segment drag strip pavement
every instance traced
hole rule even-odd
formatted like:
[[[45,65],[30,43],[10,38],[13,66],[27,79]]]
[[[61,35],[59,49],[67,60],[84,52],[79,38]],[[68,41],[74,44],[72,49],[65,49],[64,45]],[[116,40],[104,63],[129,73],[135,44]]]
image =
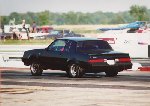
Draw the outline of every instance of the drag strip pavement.
[[[109,77],[105,77],[104,73],[91,74],[87,74],[81,78],[67,78],[66,73],[58,70],[44,70],[44,72],[42,76],[31,76],[31,74],[29,70],[3,70],[5,71],[1,71],[1,90],[0,88],[1,95],[1,99],[0,104],[3,106],[8,106],[12,105],[17,106],[27,106],[29,105],[36,106],[40,105],[47,106],[47,105],[54,106],[106,106],[110,105],[111,106],[149,106],[150,102],[149,100],[150,96],[150,72],[130,71],[120,72],[118,76],[113,78]]]
[[[44,70],[44,72],[42,76],[31,76],[30,71],[28,70],[24,71],[18,70],[9,71],[5,70],[6,71],[2,71],[2,85],[13,85],[30,86],[34,86],[53,87],[68,87],[87,88],[103,88],[120,89],[124,89],[143,90],[150,90],[150,73],[146,72],[142,73],[143,72],[120,72],[118,76],[113,78],[105,77],[105,73],[89,74],[88,73],[83,76],[83,78],[68,78],[65,72],[57,70]],[[111,85],[115,82],[117,84],[113,85]],[[133,83],[137,82],[137,84],[136,85]],[[98,81],[102,82],[100,83],[96,82]],[[104,84],[104,82],[107,82],[107,84]],[[144,86],[139,86],[141,85],[143,85],[144,83]],[[111,82],[112,84],[109,83]],[[127,85],[125,84],[128,83]],[[139,85],[138,84],[139,82]]]

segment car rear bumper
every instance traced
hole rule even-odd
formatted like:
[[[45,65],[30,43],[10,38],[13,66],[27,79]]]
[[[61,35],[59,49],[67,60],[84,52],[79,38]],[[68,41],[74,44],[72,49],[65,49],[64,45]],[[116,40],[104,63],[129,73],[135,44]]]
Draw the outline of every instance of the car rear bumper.
[[[94,64],[90,64],[85,66],[84,67],[87,72],[95,72],[93,71],[98,72],[103,72],[108,71],[115,70],[119,72],[125,70],[133,68],[132,67],[132,63],[119,63],[112,65],[110,65],[106,63],[96,64],[98,63]]]

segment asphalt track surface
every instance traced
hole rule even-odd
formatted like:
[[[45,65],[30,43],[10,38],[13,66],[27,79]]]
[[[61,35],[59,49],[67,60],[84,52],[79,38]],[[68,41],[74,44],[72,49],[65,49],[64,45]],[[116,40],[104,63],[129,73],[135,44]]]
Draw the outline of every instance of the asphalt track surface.
[[[50,106],[109,106],[107,105],[114,106],[149,106],[150,102],[149,100],[150,96],[150,72],[130,71],[126,71],[122,72],[116,77],[110,78],[112,77],[105,77],[105,73],[89,74],[84,75],[83,78],[67,78],[66,73],[58,70],[44,70],[44,72],[42,76],[31,76],[30,71],[25,69],[9,70],[1,70],[1,106],[8,106],[12,105],[19,106],[24,106],[28,105],[37,106],[45,105]]]
[[[44,70],[43,76],[31,76],[30,70],[26,68],[0,68],[0,106],[43,106],[99,106],[150,106],[150,71],[134,71],[136,70],[122,72],[116,77],[110,78],[112,77],[105,77],[105,73],[90,74],[86,74],[83,78],[67,78],[66,73],[58,70]],[[14,54],[10,53],[12,55],[16,54],[16,52],[21,53],[16,55],[22,55],[23,50],[32,49],[32,45],[30,49],[29,46],[18,46],[17,49],[15,45],[13,46],[0,47],[0,50],[3,50],[2,53],[6,53],[8,49],[15,53]],[[133,59],[132,62],[139,63],[143,66],[150,66],[150,58],[146,59]],[[39,47],[37,44],[37,48],[42,48],[47,46]]]
[[[96,81],[98,80],[106,82],[109,81],[120,81],[118,82],[125,81],[137,81],[146,83],[150,82],[150,73],[148,72],[125,72],[121,73],[116,77],[113,78],[105,77],[105,75],[104,73],[90,74],[90,73],[83,76],[85,77],[81,78],[67,78],[66,73],[64,72],[58,71],[51,73],[45,73],[41,76],[31,76],[31,74],[27,72],[9,71],[4,71],[6,72],[2,72],[2,80],[3,80],[5,80],[1,82],[2,85],[17,85],[30,86],[34,86],[51,87],[69,87],[86,88],[104,88],[121,89],[126,89],[143,90],[150,90],[150,87],[133,86],[123,85],[105,85],[89,84],[80,84],[74,83],[76,84],[70,83],[72,84],[61,83],[61,81],[64,82],[68,81],[69,80],[73,82],[78,81],[86,81],[84,80],[94,81],[92,80]],[[36,79],[41,79],[41,81],[48,80],[53,80],[60,81],[59,83],[50,83],[36,82]],[[9,81],[4,81],[6,80],[4,79],[9,79]],[[14,80],[16,81],[11,81]],[[31,81],[28,81],[29,80]],[[22,82],[23,81],[25,82]]]

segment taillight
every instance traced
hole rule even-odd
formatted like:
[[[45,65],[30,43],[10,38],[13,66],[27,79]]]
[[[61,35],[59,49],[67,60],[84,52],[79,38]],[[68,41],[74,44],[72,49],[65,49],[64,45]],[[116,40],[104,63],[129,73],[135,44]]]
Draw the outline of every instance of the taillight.
[[[106,60],[104,59],[92,59],[88,60],[89,63],[93,63],[104,62]]]
[[[131,62],[131,59],[129,58],[119,58],[119,62]]]

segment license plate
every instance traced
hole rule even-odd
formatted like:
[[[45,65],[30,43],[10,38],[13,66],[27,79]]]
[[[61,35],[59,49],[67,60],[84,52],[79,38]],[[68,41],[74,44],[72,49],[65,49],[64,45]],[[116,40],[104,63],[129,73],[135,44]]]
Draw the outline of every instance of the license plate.
[[[115,63],[115,61],[113,60],[107,60],[107,63],[110,65],[114,65]]]

